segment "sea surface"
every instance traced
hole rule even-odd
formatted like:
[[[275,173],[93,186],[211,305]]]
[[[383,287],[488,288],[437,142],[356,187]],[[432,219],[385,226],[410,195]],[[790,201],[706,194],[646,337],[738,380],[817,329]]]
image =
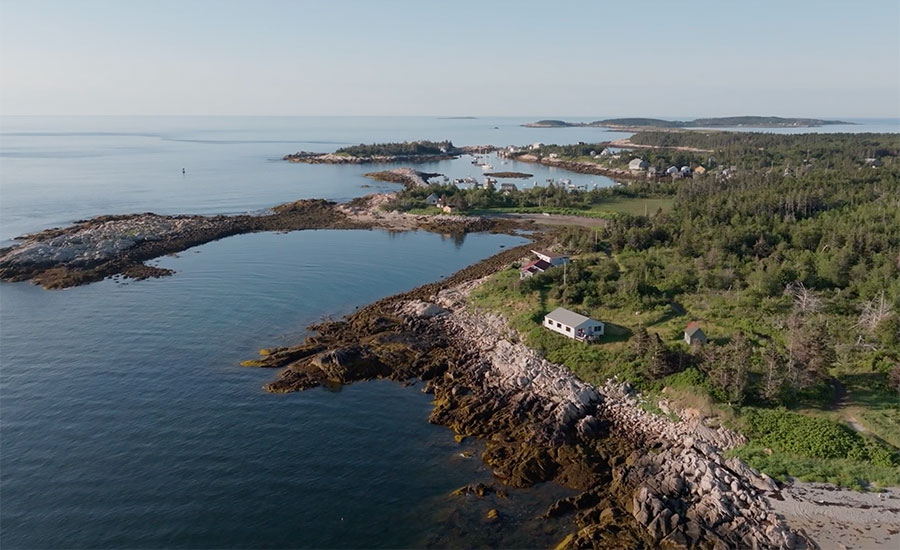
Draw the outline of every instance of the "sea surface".
[[[454,442],[451,431],[427,423],[431,399],[417,388],[381,381],[274,396],[260,390],[277,372],[237,366],[262,347],[299,343],[309,323],[343,315],[368,302],[448,275],[473,262],[525,241],[522,237],[476,234],[454,239],[428,232],[330,231],[246,234],[210,243],[153,262],[177,271],[173,277],[137,282],[115,279],[61,291],[46,291],[27,283],[0,284],[0,548],[166,548],[551,547],[570,526],[536,519],[551,501],[570,493],[553,484],[511,493],[506,501],[448,496],[458,486],[492,478],[480,459],[478,441]],[[136,212],[187,213],[247,212],[308,196],[343,200],[395,186],[372,182],[362,175],[372,167],[289,164],[278,159],[297,150],[329,151],[341,145],[392,140],[451,139],[456,145],[554,143],[607,140],[628,135],[594,128],[530,129],[519,126],[531,119],[99,117],[43,118],[0,118],[0,244],[9,245],[14,236],[100,214]],[[460,177],[477,168],[463,159],[424,169]],[[488,524],[483,516],[491,506],[500,509],[501,522]],[[545,176],[533,164],[523,171]]]

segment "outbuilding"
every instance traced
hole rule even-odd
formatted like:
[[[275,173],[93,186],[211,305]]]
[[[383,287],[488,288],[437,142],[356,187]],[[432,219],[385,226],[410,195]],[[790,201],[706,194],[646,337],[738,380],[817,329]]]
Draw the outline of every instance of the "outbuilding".
[[[538,259],[524,265],[520,268],[520,279],[524,279],[542,273],[553,266],[549,263],[541,259]]]
[[[692,321],[687,326],[684,332],[684,341],[689,345],[702,345],[707,343],[707,338],[705,334],[696,322]]]
[[[596,339],[603,335],[605,330],[604,323],[579,314],[564,308],[560,307],[545,316],[543,326],[553,331],[576,340],[583,341],[591,341]]]
[[[427,198],[426,196],[425,203],[428,205],[433,206],[438,205],[440,199],[436,193],[431,193]]]

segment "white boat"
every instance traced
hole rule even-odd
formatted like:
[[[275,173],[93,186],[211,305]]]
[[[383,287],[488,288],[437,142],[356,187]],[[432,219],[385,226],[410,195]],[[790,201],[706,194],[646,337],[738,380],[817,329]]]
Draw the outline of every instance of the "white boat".
[[[481,166],[483,170],[489,170],[493,169],[493,166],[489,164],[482,164]]]

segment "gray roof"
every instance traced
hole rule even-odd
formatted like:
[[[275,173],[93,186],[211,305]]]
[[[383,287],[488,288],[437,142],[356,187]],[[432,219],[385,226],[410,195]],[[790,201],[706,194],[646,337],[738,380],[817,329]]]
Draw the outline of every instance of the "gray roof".
[[[536,255],[542,255],[551,258],[567,258],[570,257],[566,254],[559,254],[551,252],[544,250],[537,250],[533,249],[530,251]]]
[[[561,307],[560,307],[546,315],[552,320],[574,328],[588,321],[598,322],[589,318]]]

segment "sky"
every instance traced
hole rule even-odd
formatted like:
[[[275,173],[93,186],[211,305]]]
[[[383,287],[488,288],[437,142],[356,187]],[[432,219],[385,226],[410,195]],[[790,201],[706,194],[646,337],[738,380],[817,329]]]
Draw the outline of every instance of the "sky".
[[[900,2],[894,0],[840,1],[628,1],[438,1],[115,0],[0,0],[0,115],[166,115],[587,116],[724,116],[745,114],[808,117],[900,117]]]

